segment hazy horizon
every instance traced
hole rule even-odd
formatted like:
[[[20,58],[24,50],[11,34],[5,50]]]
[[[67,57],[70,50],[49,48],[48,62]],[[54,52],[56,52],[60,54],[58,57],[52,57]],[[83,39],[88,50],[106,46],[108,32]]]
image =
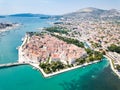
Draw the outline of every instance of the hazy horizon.
[[[39,14],[56,15],[61,15],[67,13],[73,12],[83,8],[91,7],[107,10],[111,9],[115,9],[120,10],[120,5],[119,7],[120,1],[120,0],[112,1],[114,0],[91,0],[93,1],[89,0],[65,0],[67,1],[61,0],[45,0],[43,1],[39,0],[33,1],[31,0],[31,2],[28,0],[25,1],[23,0],[18,1],[16,0],[9,1],[11,0],[4,1],[6,0],[0,0],[0,15],[8,15],[12,14],[27,13]]]

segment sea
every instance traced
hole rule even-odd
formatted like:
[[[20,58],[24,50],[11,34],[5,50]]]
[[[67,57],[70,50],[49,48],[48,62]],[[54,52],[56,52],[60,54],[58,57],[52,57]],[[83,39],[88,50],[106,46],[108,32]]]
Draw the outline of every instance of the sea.
[[[103,58],[103,60],[101,62],[84,67],[80,68],[65,72],[64,73],[53,76],[52,77],[44,78],[41,72],[37,70],[35,70],[32,66],[28,65],[15,66],[15,67],[0,68],[0,90],[120,90],[120,80],[113,72],[110,67],[109,61],[105,58]],[[10,22],[22,24],[20,26],[11,30],[4,32],[0,33],[0,64],[3,64],[17,62],[18,58],[18,52],[17,47],[21,45],[22,43],[21,39],[24,37],[26,32],[30,32],[37,31],[39,32],[38,28],[48,27],[52,25],[50,24],[56,20],[42,19],[35,17],[7,17],[5,18],[0,18],[0,22]]]

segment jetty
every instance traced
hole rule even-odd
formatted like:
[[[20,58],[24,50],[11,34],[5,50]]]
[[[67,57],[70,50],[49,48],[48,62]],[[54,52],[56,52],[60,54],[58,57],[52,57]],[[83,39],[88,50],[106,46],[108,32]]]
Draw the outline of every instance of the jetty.
[[[10,63],[4,64],[0,64],[0,68],[9,67],[17,66],[22,65],[27,65],[27,63],[22,63],[16,62],[14,63]]]

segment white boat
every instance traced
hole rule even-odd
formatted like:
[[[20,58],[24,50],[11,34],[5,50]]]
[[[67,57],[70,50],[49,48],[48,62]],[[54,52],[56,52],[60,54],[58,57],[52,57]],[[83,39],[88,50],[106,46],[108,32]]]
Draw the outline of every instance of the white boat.
[[[20,40],[23,42],[25,38],[24,37]]]

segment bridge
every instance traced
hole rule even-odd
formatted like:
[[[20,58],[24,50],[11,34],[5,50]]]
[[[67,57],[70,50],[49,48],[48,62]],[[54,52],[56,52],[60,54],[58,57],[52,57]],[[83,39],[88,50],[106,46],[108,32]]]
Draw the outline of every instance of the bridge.
[[[27,65],[27,63],[22,63],[17,62],[13,63],[9,63],[5,64],[0,64],[0,68],[9,67],[22,65]]]

